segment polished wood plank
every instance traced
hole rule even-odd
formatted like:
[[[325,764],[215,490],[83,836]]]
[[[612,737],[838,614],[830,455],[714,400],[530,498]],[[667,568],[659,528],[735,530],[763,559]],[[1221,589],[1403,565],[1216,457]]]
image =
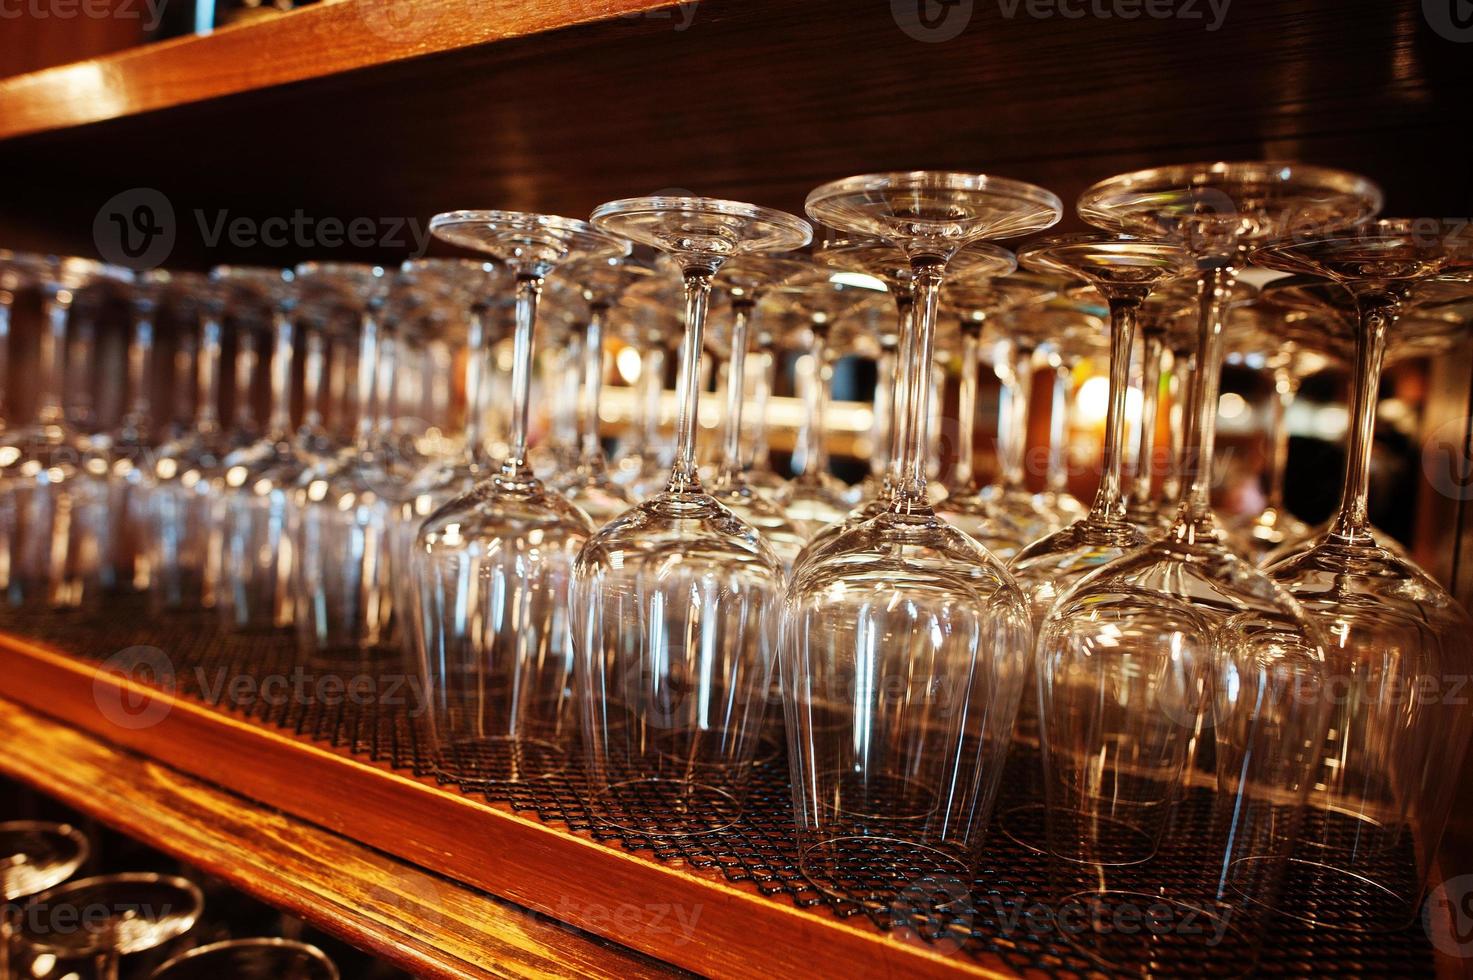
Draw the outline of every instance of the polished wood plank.
[[[236,888],[421,976],[455,978],[587,976],[612,978],[673,976],[678,971],[514,905],[454,883],[311,824],[257,804],[140,755],[127,752],[12,701],[0,700],[0,772],[33,786],[101,822],[231,883]]]

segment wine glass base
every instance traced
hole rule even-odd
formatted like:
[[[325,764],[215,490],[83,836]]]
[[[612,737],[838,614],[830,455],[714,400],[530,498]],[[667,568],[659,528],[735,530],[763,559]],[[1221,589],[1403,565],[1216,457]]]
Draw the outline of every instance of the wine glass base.
[[[1362,933],[1391,933],[1406,929],[1420,910],[1415,900],[1420,894],[1420,884],[1409,864],[1413,859],[1408,853],[1405,867],[1397,867],[1396,855],[1389,855],[1378,870],[1393,875],[1401,893],[1383,883],[1344,868],[1296,857],[1290,858],[1283,888],[1286,893],[1313,897],[1292,905],[1286,904],[1280,910],[1284,916],[1319,928]],[[1246,859],[1238,864],[1267,859]]]
[[[592,813],[599,822],[616,830],[638,835],[662,837],[683,837],[716,832],[732,827],[739,819],[742,808],[739,799],[730,791],[698,782],[658,778],[643,778],[617,782],[594,792],[590,800]]]
[[[1240,977],[1250,973],[1255,964],[1261,935],[1234,925],[1228,918],[1202,908],[1149,893],[1118,890],[1076,892],[1062,899],[1055,911],[1055,926],[1067,944],[1119,975]]]
[[[440,745],[436,753],[435,769],[437,773],[464,785],[473,786],[505,785],[541,780],[563,774],[568,766],[568,757],[564,749],[555,743],[541,739],[507,735],[454,739]]]
[[[1045,848],[1061,860],[1081,866],[1118,867],[1142,864],[1152,859],[1157,853],[1160,834],[1169,815],[1163,806],[1157,814],[1147,814],[1147,818],[1159,826],[1154,834],[1133,823],[1095,814],[1088,815],[1057,810],[1042,814],[1046,824],[1051,824],[1051,837],[1063,841],[1087,841],[1090,845],[1087,852],[1082,848],[1074,853],[1061,853],[1060,848],[1050,847]],[[1143,812],[1157,807],[1144,806],[1140,808]]]
[[[1005,837],[1033,853],[1047,853],[1046,808],[1041,802],[1011,807],[998,816],[998,828]]]
[[[831,801],[825,808],[830,815],[840,820],[855,822],[865,827],[912,823],[925,820],[937,811],[938,795],[932,788],[915,780],[888,773],[861,773],[846,769],[821,772],[816,783],[822,788],[823,799]]]
[[[804,848],[799,861],[800,872],[815,889],[830,897],[874,910],[887,909],[904,918],[929,911],[943,911],[965,902],[971,894],[972,871],[967,864],[937,848],[901,838],[865,835],[833,837]]]

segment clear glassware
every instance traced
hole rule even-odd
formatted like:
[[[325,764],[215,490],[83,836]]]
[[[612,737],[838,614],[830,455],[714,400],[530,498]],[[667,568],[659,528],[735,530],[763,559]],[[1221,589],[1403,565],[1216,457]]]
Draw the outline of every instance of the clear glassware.
[[[1000,330],[1006,339],[997,342],[1004,350],[999,376],[1002,382],[999,406],[998,479],[986,494],[973,466],[977,404],[984,336],[992,318],[1046,303],[1074,283],[1066,279],[1027,272],[994,279],[950,281],[941,301],[958,319],[957,347],[961,355],[961,381],[959,391],[959,456],[945,499],[935,508],[938,517],[972,537],[1004,562],[1051,527],[1052,515],[1024,485],[1024,454],[1027,431],[1027,404],[1031,396],[1032,363],[1041,338],[1025,329],[1025,321],[1008,320]]]
[[[131,280],[129,271],[83,259],[13,253],[4,266],[6,274],[42,291],[42,322],[36,359],[36,393],[32,422],[6,431],[0,453],[0,586],[9,605],[69,609],[97,600],[103,591],[111,541],[106,461],[96,453],[86,435],[75,427],[64,406],[71,400],[62,367],[70,329],[93,317],[106,287]],[[73,379],[73,384],[91,385],[92,378]]]
[[[197,947],[171,959],[150,973],[148,980],[338,980],[340,974],[334,963],[318,948],[309,944],[280,938],[247,938],[227,940]]]
[[[668,286],[662,279],[636,284],[627,290],[620,305],[617,329],[624,342],[639,352],[639,372],[635,387],[636,415],[630,430],[630,447],[623,450],[615,470],[615,481],[627,487],[634,498],[640,500],[663,489],[667,480],[670,458],[661,431],[664,412],[664,387],[667,367],[673,348],[672,337],[679,336],[681,328],[674,311],[679,293]]]
[[[605,364],[605,338],[610,313],[629,286],[658,274],[654,265],[629,258],[607,258],[594,262],[573,264],[563,274],[587,303],[587,318],[581,345],[582,361],[576,376],[581,381],[577,395],[579,452],[576,464],[557,488],[592,518],[595,527],[600,527],[636,502],[629,490],[614,480],[609,471],[601,439],[599,411]]]
[[[316,461],[297,444],[292,424],[290,399],[293,374],[297,288],[292,271],[261,267],[220,266],[210,276],[229,292],[231,303],[269,316],[271,325],[269,417],[258,439],[230,453],[225,460],[224,492],[219,502],[224,539],[217,607],[223,626],[236,630],[267,630],[290,627],[294,623],[295,595],[293,584],[295,562],[292,493],[301,474]]]
[[[122,873],[75,880],[34,895],[23,910],[18,940],[31,949],[66,959],[88,958],[95,962],[99,980],[119,980],[121,957],[157,948],[191,930],[204,907],[200,889],[185,878],[148,873]]]
[[[729,825],[740,811],[745,780],[755,756],[776,647],[778,610],[783,582],[782,563],[757,533],[703,489],[695,463],[701,353],[712,282],[726,261],[744,254],[787,251],[808,243],[812,229],[794,216],[742,203],[691,197],[648,197],[608,202],[593,211],[593,225],[668,253],[680,266],[685,286],[685,334],[678,377],[677,455],[665,489],[609,523],[590,539],[576,561],[573,596],[583,733],[595,816],[606,823],[640,833],[665,836],[700,834]]]
[[[1341,506],[1329,530],[1306,552],[1270,568],[1270,575],[1301,602],[1326,632],[1331,734],[1317,751],[1309,816],[1293,859],[1293,871],[1327,901],[1285,910],[1288,914],[1319,926],[1389,932],[1409,925],[1420,908],[1428,876],[1453,805],[1458,776],[1473,729],[1473,718],[1459,700],[1447,696],[1473,668],[1473,620],[1456,600],[1416,565],[1378,545],[1367,520],[1369,481],[1378,387],[1388,339],[1399,331],[1399,319],[1414,284],[1444,275],[1473,280],[1473,248],[1460,227],[1426,219],[1378,223],[1360,232],[1266,246],[1253,253],[1252,262],[1266,268],[1333,279],[1353,293],[1358,314],[1347,472]],[[1355,915],[1336,915],[1334,898],[1355,895]],[[1473,296],[1473,282],[1462,282],[1461,293]]]
[[[768,412],[774,390],[779,361],[776,334],[759,321],[752,335],[752,359],[753,365],[750,410],[744,412],[743,418],[749,421],[749,432],[744,438],[744,449],[742,471],[745,484],[773,501],[788,481],[773,468],[770,451]]]
[[[409,570],[420,527],[428,517],[490,477],[497,467],[490,453],[486,427],[496,387],[492,384],[494,347],[504,333],[505,308],[514,295],[513,278],[499,265],[490,261],[432,258],[406,260],[398,270],[401,284],[418,292],[434,294],[446,303],[465,308],[463,381],[465,410],[462,438],[456,451],[440,456],[412,477],[405,488],[389,530],[390,567],[401,571],[393,575],[393,601],[401,636],[418,663],[419,651],[412,649],[420,632],[411,625],[418,621],[418,593]]]
[[[20,980],[12,966],[15,926],[11,913],[13,903],[52,888],[70,878],[85,861],[90,850],[89,842],[81,832],[66,824],[31,821],[10,821],[0,823],[0,980]]]
[[[356,317],[358,418],[353,446],[333,457],[319,460],[299,474],[290,498],[295,514],[295,547],[294,586],[300,606],[295,619],[298,645],[312,664],[327,668],[365,666],[387,642],[392,612],[393,574],[388,535],[403,493],[385,462],[375,406],[388,398],[378,373],[385,309],[397,280],[382,266],[317,261],[298,265],[294,271],[303,303],[323,296],[326,303],[349,309]]]
[[[419,596],[412,647],[419,655],[436,766],[448,776],[472,783],[505,783],[544,778],[564,769],[573,726],[573,647],[568,596],[574,558],[593,530],[588,517],[561,495],[545,487],[532,473],[527,457],[535,326],[544,280],[561,263],[626,255],[630,244],[595,230],[585,222],[555,216],[499,211],[457,211],[434,216],[430,230],[446,242],[490,254],[515,280],[516,303],[512,381],[512,430],[509,454],[491,475],[426,518],[419,532],[409,569]]]
[[[797,456],[801,461],[801,469],[773,498],[806,541],[826,526],[843,520],[853,507],[848,486],[830,471],[827,423],[833,365],[830,346],[838,321],[877,290],[865,284],[856,284],[844,278],[820,276],[807,281],[785,284],[771,291],[768,301],[789,324],[781,333],[779,344],[801,352],[808,359],[809,373],[800,379],[799,387],[804,404],[804,416],[799,435]]]
[[[174,283],[183,291],[175,305],[175,330],[191,334],[190,321],[197,322],[198,339],[190,344],[197,351],[190,365],[195,375],[183,384],[194,391],[195,414],[192,428],[157,448],[147,478],[147,523],[146,546],[150,571],[149,604],[153,612],[214,608],[218,594],[225,543],[216,507],[224,488],[225,459],[235,447],[231,434],[222,426],[219,411],[223,322],[227,312],[227,292],[206,277],[177,278]]]
[[[1142,393],[1140,420],[1137,433],[1136,463],[1126,500],[1126,518],[1148,538],[1167,531],[1174,521],[1176,508],[1163,506],[1156,490],[1156,460],[1163,373],[1173,346],[1185,346],[1196,333],[1197,298],[1195,281],[1178,281],[1166,285],[1145,300],[1138,315]]]
[[[1107,308],[1076,293],[1057,298],[1042,308],[1028,311],[1029,329],[1034,335],[1048,338],[1044,350],[1046,366],[1051,373],[1050,388],[1049,442],[1045,467],[1045,489],[1038,495],[1040,503],[1061,528],[1085,517],[1089,510],[1069,489],[1071,463],[1070,452],[1071,421],[1075,402],[1074,375],[1081,361],[1108,358],[1108,334],[1104,318]]]
[[[895,308],[894,330],[879,331],[876,340],[884,349],[890,336],[895,355],[891,372],[877,375],[877,387],[889,387],[886,466],[878,492],[853,507],[841,521],[828,525],[811,537],[802,558],[815,553],[847,529],[885,513],[890,507],[892,492],[901,480],[900,461],[910,394],[910,372],[915,361],[913,346],[913,303],[910,262],[903,250],[877,238],[830,238],[815,250],[815,260],[829,267],[863,273],[879,280],[889,293]],[[956,275],[981,280],[1008,275],[1016,269],[1016,259],[1008,250],[978,241],[954,254],[947,268]],[[935,502],[937,488],[928,484],[928,497]]]
[[[1110,311],[1109,393],[1100,482],[1091,510],[1084,518],[1025,547],[1012,558],[1009,567],[1026,598],[1033,627],[1037,631],[1059,597],[1084,576],[1145,543],[1145,534],[1127,518],[1123,487],[1122,463],[1126,436],[1126,407],[1131,361],[1139,313],[1154,289],[1166,288],[1193,270],[1189,253],[1182,246],[1164,241],[1084,233],[1045,239],[1019,252],[1023,266],[1045,273],[1085,279],[1107,300]],[[1016,803],[1000,816],[1001,827],[1015,840],[1037,850],[1044,850],[1042,781],[1033,780],[1013,787]],[[1014,741],[1022,752],[1035,753],[1040,739],[1036,676],[1032,675],[1015,723]]]
[[[712,330],[707,347],[718,349],[726,358],[726,402],[721,451],[709,494],[745,523],[756,529],[787,570],[791,567],[806,539],[801,529],[789,519],[776,494],[769,496],[751,485],[742,444],[748,353],[752,333],[763,329],[759,315],[762,297],[771,289],[822,279],[821,273],[811,263],[781,256],[749,254],[724,262],[715,284],[725,292],[731,308],[731,323],[728,331]]]
[[[1256,961],[1267,917],[1273,914],[1312,774],[1313,749],[1325,732],[1323,637],[1292,596],[1226,546],[1212,515],[1209,497],[1222,353],[1222,330],[1247,250],[1292,228],[1357,224],[1380,207],[1380,191],[1355,175],[1279,163],[1189,165],[1122,175],[1088,188],[1077,205],[1081,218],[1114,233],[1133,233],[1183,242],[1201,270],[1201,313],[1184,476],[1190,490],[1168,535],[1097,569],[1060,597],[1041,628],[1036,655],[1050,873],[1057,914],[1082,926],[1065,930],[1066,941],[1112,972],[1127,975],[1170,975],[1198,968],[1205,957],[1223,974],[1247,973]],[[1144,903],[1159,928],[1132,931],[1110,928],[1119,915],[1139,914]]]
[[[984,175],[936,172],[863,175],[818,187],[806,199],[813,220],[844,233],[880,238],[904,253],[911,272],[914,317],[899,480],[883,513],[845,531],[795,566],[785,602],[781,653],[784,701],[802,873],[818,890],[872,908],[888,908],[896,901],[949,901],[969,890],[996,792],[1033,640],[1023,596],[999,562],[969,538],[937,518],[927,500],[926,462],[933,337],[947,263],[963,247],[986,238],[1016,237],[1049,227],[1061,217],[1056,196],[1031,185]]]

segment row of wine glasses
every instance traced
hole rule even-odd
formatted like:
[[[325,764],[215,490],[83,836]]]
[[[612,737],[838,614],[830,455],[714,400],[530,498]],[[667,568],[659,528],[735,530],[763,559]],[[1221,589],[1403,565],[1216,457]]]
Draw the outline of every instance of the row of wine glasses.
[[[434,235],[481,257],[409,262],[402,269],[311,263],[289,271],[223,267],[185,290],[200,309],[200,390],[218,388],[224,319],[271,337],[267,424],[225,436],[208,397],[189,452],[169,451],[136,485],[153,522],[144,578],[152,596],[214,606],[232,628],[295,628],[304,655],[322,665],[386,665],[402,646],[422,673],[437,767],[463,785],[521,783],[579,771],[598,819],[632,834],[668,837],[715,833],[739,821],[748,774],[783,751],[764,720],[775,691],[782,704],[802,872],[819,891],[877,908],[920,893],[942,907],[970,889],[1000,789],[1003,833],[1049,855],[1058,914],[1089,924],[1068,938],[1110,969],[1158,969],[1197,948],[1178,926],[1195,920],[1226,946],[1226,970],[1247,969],[1286,879],[1375,905],[1357,925],[1393,929],[1417,910],[1473,722],[1447,698],[1416,698],[1426,681],[1459,676],[1471,658],[1467,613],[1366,521],[1377,377],[1388,353],[1419,354],[1453,342],[1467,323],[1473,250],[1453,222],[1378,219],[1381,191],[1357,174],[1276,162],[1167,167],[1123,175],[1090,187],[1076,205],[1092,232],[1030,240],[1015,253],[995,243],[1047,231],[1065,210],[1048,190],[993,175],[926,171],[864,175],[814,189],[803,218],[745,203],[690,197],[625,198],[580,219],[502,211],[450,211],[431,220]],[[1307,368],[1306,354],[1352,364],[1352,423],[1342,512],[1320,533],[1291,525],[1277,500],[1247,528],[1224,529],[1209,500],[1221,369],[1227,346],[1273,355],[1277,382]],[[1037,494],[1022,479],[1027,406],[1040,364],[1063,404],[1071,365],[1088,356],[1107,362],[1109,387],[1099,487],[1088,509],[1055,480]],[[491,396],[487,339],[510,333],[506,450],[496,462],[473,409],[458,444],[399,438],[391,416],[406,350],[433,335],[461,352],[464,399],[477,410]],[[858,495],[843,493],[824,462],[831,352],[864,348],[883,366],[878,462]],[[44,537],[51,550],[12,543],[12,570],[39,553],[73,555],[61,530],[105,526],[110,500],[36,490],[88,477],[32,463],[28,483],[7,468],[3,515],[13,543]],[[773,353],[787,344],[804,350],[799,475],[783,483],[744,447],[744,418],[770,395]],[[354,438],[336,448],[319,418],[292,427],[293,357],[315,334],[352,353]],[[637,453],[611,466],[598,435],[606,332],[618,328],[649,352]],[[939,494],[929,481],[940,357],[958,360],[961,459]],[[972,465],[981,363],[987,359],[1000,381],[997,479],[985,486]],[[726,366],[725,426],[713,475],[697,465],[704,363],[714,355]],[[539,348],[571,351],[551,388],[564,439],[536,456],[532,407]],[[655,444],[659,364],[677,354],[675,444],[669,460]],[[1143,379],[1135,479],[1126,486],[1127,404],[1136,349]],[[1167,480],[1153,474],[1162,375],[1175,380]],[[56,261],[39,271],[54,349],[68,336]],[[1124,933],[1106,926],[1146,901],[1169,927]],[[1023,785],[1000,785],[1009,752],[1035,760]],[[1248,267],[1294,274],[1257,291],[1241,280]],[[1332,903],[1284,911],[1340,928]],[[76,589],[53,570],[52,601]],[[446,386],[426,355],[426,389]],[[748,357],[759,381],[748,400]]]
[[[159,948],[191,931],[203,912],[204,898],[198,885],[183,877],[145,872],[129,872],[74,878],[92,851],[88,837],[70,824],[24,820],[0,823],[0,980],[76,976],[78,965],[90,965],[97,980],[119,980],[124,958]],[[313,945],[279,938],[246,938],[207,943],[181,953],[148,972],[148,980],[250,980],[269,977],[278,980],[338,980],[337,967]]]

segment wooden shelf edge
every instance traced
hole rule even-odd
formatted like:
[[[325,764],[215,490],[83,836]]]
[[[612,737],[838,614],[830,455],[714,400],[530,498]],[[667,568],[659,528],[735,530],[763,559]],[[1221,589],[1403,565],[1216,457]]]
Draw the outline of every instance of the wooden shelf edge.
[[[595,21],[635,16],[675,5],[675,0],[570,0],[556,4],[531,0],[500,0],[493,4],[468,0],[330,0],[258,22],[222,28],[216,32],[145,45],[110,55],[0,79],[0,140],[95,123],[488,43],[532,35]]]
[[[643,956],[567,928],[544,917],[436,876],[314,825],[256,805],[229,792],[109,744],[13,702],[0,700],[0,737],[7,750],[0,754],[0,772],[46,793],[106,825],[226,881],[238,889],[424,978],[541,977],[551,972],[615,978],[669,976],[674,971]]]
[[[941,955],[929,946],[837,920],[826,912],[796,908],[716,875],[653,861],[481,800],[237,718],[10,634],[0,633],[7,669],[0,672],[0,694],[192,776],[228,781],[233,791],[408,862],[666,962],[707,975],[762,978],[810,972],[816,963],[838,975],[870,975],[1016,977],[1004,960]]]

